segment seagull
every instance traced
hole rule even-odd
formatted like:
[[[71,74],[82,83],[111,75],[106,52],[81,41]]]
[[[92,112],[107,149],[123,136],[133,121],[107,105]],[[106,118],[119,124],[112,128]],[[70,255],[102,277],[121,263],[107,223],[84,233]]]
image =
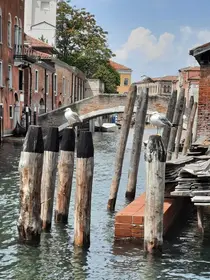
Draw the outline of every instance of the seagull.
[[[167,125],[167,126],[171,127],[176,126],[170,122],[165,116],[166,115],[161,114],[157,112],[156,112],[152,113],[152,114],[150,118],[150,123],[155,126],[157,127],[157,135],[158,133],[158,129]]]
[[[72,111],[71,108],[67,108],[66,110],[65,108],[65,112],[64,115],[69,124],[70,127],[73,127],[73,124],[77,123],[81,123],[82,121],[77,113]]]

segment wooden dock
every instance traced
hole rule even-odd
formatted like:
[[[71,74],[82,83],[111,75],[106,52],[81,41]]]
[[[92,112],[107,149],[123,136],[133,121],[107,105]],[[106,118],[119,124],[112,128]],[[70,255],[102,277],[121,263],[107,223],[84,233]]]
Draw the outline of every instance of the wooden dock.
[[[116,215],[115,220],[115,238],[119,239],[124,238],[144,238],[144,221],[145,199],[145,193],[137,198],[131,203],[123,209],[119,211]],[[183,205],[183,198],[165,198],[164,205],[164,235],[165,235],[174,222],[177,217],[178,216]]]

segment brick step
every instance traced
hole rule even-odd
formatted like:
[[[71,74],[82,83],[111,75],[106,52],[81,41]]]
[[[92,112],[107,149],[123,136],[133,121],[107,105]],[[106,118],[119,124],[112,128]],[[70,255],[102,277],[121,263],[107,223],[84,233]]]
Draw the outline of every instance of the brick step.
[[[145,199],[145,193],[137,198],[131,203],[123,209],[116,214],[115,221],[115,238],[144,238],[144,221]],[[180,200],[176,198],[165,198],[164,203],[164,235],[166,234],[170,227],[173,223],[181,208],[182,204]]]

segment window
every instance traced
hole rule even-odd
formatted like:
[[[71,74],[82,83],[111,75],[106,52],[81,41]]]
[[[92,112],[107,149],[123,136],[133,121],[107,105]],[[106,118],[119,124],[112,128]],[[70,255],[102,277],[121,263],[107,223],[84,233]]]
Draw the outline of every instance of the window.
[[[49,74],[46,74],[46,94],[49,94]]]
[[[23,89],[23,70],[20,70],[19,68],[19,90],[22,91]]]
[[[9,89],[12,89],[13,87],[12,71],[12,66],[10,65],[8,65],[8,80],[9,78],[8,83]]]
[[[62,94],[65,95],[66,91],[65,93],[66,88],[66,84],[65,77],[63,77],[62,86]]]
[[[2,43],[2,31],[3,33],[2,24],[2,11],[0,7],[0,43]]]
[[[38,70],[35,70],[35,92],[38,92],[39,84],[39,75]]]
[[[3,84],[3,64],[1,60],[0,62],[0,85],[2,88]]]
[[[50,10],[50,5],[49,1],[41,1],[41,10],[48,11]]]
[[[54,93],[56,97],[57,95],[57,74],[55,74],[54,77]]]
[[[128,86],[128,81],[129,83],[128,79],[129,78],[124,78],[124,86]]]
[[[8,46],[11,47],[12,47],[12,21],[11,14],[9,14],[8,17]]]
[[[9,115],[10,119],[13,119],[13,105],[9,105]]]
[[[19,54],[22,54],[22,23],[21,19],[19,19],[19,23],[18,36],[18,40],[19,50]]]
[[[19,24],[18,19],[16,16],[15,18],[14,33],[15,33],[14,36],[15,52],[15,54],[18,54],[19,50],[19,38],[18,40],[19,36]]]

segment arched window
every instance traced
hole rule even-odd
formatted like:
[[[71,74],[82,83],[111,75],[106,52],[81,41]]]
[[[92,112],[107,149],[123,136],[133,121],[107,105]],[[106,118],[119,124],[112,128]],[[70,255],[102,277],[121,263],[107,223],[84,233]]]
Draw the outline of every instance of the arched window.
[[[19,48],[18,49],[19,41],[19,22],[17,17],[15,17],[14,33],[14,40],[15,54],[18,54]]]
[[[8,34],[8,46],[11,47],[12,47],[12,20],[11,15],[9,12],[8,19],[8,32],[7,30]]]
[[[169,84],[168,89],[168,93],[172,92],[171,91],[171,86]]]
[[[2,31],[3,33],[2,26],[2,10],[0,7],[0,41],[2,44]]]
[[[20,18],[19,20],[19,30],[18,39],[19,49],[19,53],[22,54],[22,22]]]

